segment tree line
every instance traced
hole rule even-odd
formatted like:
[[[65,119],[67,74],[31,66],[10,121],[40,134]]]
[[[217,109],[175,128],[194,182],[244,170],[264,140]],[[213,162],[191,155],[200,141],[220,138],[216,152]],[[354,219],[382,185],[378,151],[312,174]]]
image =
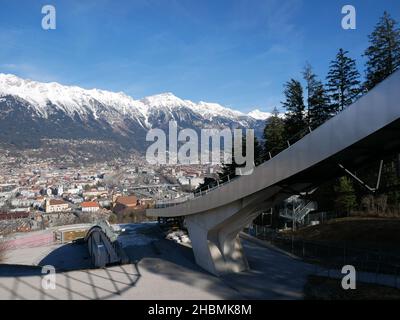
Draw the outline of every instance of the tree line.
[[[306,63],[301,76],[304,84],[298,79],[290,79],[284,84],[283,97],[280,108],[285,110],[283,118],[276,107],[273,114],[267,121],[263,134],[262,143],[255,139],[255,153],[256,165],[268,159],[270,155],[274,155],[285,149],[292,140],[297,141],[310,130],[319,126],[329,119],[345,109],[370,90],[394,72],[400,67],[400,30],[397,23],[388,12],[384,12],[369,37],[369,45],[363,54],[366,59],[364,81],[357,68],[356,61],[347,50],[341,47],[329,65],[329,69],[324,82],[315,73],[310,63]],[[366,202],[371,203],[382,202],[395,207],[400,211],[400,195],[399,188],[395,188],[383,195],[386,199],[377,201],[373,196],[368,196],[370,200],[366,201],[364,192],[351,178],[345,176],[326,183],[315,193],[314,198],[322,209],[332,210],[333,209],[347,212],[364,206]],[[396,169],[397,163],[394,158],[384,163],[382,182],[383,188],[392,185],[400,185],[400,180]],[[236,165],[233,158],[233,163],[222,167],[218,181],[223,182],[234,177]],[[364,169],[361,173],[367,181],[376,178],[376,164],[372,163],[371,168]],[[208,178],[200,188],[216,185],[216,179]]]

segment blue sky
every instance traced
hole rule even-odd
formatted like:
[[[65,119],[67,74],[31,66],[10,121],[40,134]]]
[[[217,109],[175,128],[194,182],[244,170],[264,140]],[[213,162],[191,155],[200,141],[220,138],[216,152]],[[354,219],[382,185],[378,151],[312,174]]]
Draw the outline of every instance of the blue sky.
[[[246,112],[257,107],[264,111],[271,111],[282,99],[283,84],[292,77],[300,78],[302,69],[306,61],[310,62],[317,74],[324,80],[330,62],[340,47],[350,51],[350,55],[356,59],[361,73],[364,69],[364,60],[361,55],[369,43],[367,37],[385,9],[400,22],[400,1],[396,0],[262,0],[133,0],[129,1],[89,0],[38,1],[32,0],[0,0],[0,72],[10,73],[40,81],[55,81],[65,84],[124,92],[136,98],[163,92],[172,92],[179,97],[196,101],[216,102]],[[57,12],[57,29],[46,31],[41,28],[41,7],[46,4],[55,5]],[[357,11],[357,30],[343,30],[341,26],[341,7],[346,4],[353,4]]]

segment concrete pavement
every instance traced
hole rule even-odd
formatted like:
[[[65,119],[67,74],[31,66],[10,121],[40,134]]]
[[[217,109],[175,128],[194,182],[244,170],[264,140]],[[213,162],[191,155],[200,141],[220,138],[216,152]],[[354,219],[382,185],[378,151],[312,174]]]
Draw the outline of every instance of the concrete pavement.
[[[301,299],[307,275],[313,273],[314,267],[269,248],[263,247],[248,241],[243,241],[251,270],[222,277],[216,277],[200,268],[195,262],[192,249],[165,239],[156,224],[143,224],[138,226],[133,224],[124,235],[124,248],[133,263],[122,266],[114,266],[103,269],[87,269],[88,257],[83,245],[67,245],[58,247],[44,257],[40,257],[47,251],[43,248],[31,251],[31,263],[26,255],[25,262],[33,265],[39,259],[38,265],[53,264],[58,271],[56,275],[56,290],[44,290],[41,285],[42,278],[41,268],[32,266],[0,265],[0,299],[168,299]],[[11,252],[11,257],[17,257],[19,252]],[[26,250],[19,253],[27,255]],[[76,270],[82,267],[86,269]]]

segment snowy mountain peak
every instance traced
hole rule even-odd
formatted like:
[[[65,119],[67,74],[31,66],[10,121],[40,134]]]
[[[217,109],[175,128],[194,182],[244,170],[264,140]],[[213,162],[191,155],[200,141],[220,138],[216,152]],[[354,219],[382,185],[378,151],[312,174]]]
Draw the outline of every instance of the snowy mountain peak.
[[[259,109],[255,109],[247,114],[249,116],[257,120],[265,120],[275,115],[274,114],[274,113],[260,111]],[[277,115],[279,118],[284,119],[285,117],[285,113],[282,113],[278,112]]]
[[[77,86],[67,86],[54,82],[44,83],[27,79],[23,79],[11,74],[4,74],[0,73],[0,97],[8,95],[16,96],[29,102],[34,108],[36,113],[41,116],[47,118],[49,114],[55,111],[60,111],[65,113],[71,117],[78,115],[83,119],[91,115],[95,118],[106,117],[108,122],[114,122],[124,117],[140,119],[141,124],[147,126],[149,114],[154,111],[160,109],[167,110],[170,112],[184,108],[188,109],[206,119],[211,120],[216,117],[229,118],[239,122],[242,117],[250,116],[257,120],[269,118],[270,114],[256,110],[247,115],[241,112],[223,106],[217,103],[212,103],[201,101],[197,103],[179,98],[171,92],[167,92],[146,97],[140,100],[136,100],[122,92],[113,92],[105,90],[95,89],[84,89]]]
[[[46,117],[51,108],[60,110],[70,115],[77,114],[81,115],[90,112],[96,113],[96,103],[108,106],[117,111],[125,114],[130,111],[141,109],[146,109],[138,102],[121,92],[118,93],[104,90],[94,89],[87,90],[76,86],[65,86],[55,82],[44,83],[20,78],[14,75],[6,74],[0,74],[0,96],[11,95],[24,99],[33,105],[38,113]]]
[[[225,117],[236,118],[242,116],[246,116],[242,112],[230,109],[223,106],[217,103],[212,103],[201,101],[197,103],[193,102],[189,100],[184,100],[176,96],[172,92],[168,92],[146,97],[140,100],[143,103],[151,108],[164,108],[173,109],[178,108],[185,107],[199,114],[208,118],[219,116]]]
[[[172,93],[170,92],[165,92],[167,93],[163,93],[146,97],[140,100],[143,103],[149,106],[150,107],[179,107],[184,106],[186,105],[185,101],[177,97]]]
[[[169,120],[177,121],[179,127],[185,128],[190,127],[195,129],[210,128],[253,128],[259,136],[264,128],[264,122],[238,111],[233,110],[216,103],[200,102],[196,103],[189,100],[182,99],[169,92],[151,96],[136,100],[122,92],[114,92],[97,89],[84,89],[77,86],[66,86],[56,82],[44,83],[20,78],[14,75],[0,73],[0,143],[9,143],[26,147],[37,147],[43,144],[42,139],[68,139],[79,140],[84,139],[104,141],[113,141],[117,147],[128,148],[143,151],[146,146],[146,135],[149,128],[156,128],[167,129]],[[10,135],[10,128],[20,128],[16,134]]]
[[[268,112],[264,112],[259,110],[260,109],[256,109],[248,113],[248,116],[250,116],[254,118],[254,119],[261,120],[265,120],[272,116],[272,114]]]
[[[202,101],[201,100],[197,106],[198,110],[198,111],[205,115],[218,116],[224,116],[236,118],[238,117],[245,116],[242,112],[225,107],[217,103],[211,103]]]

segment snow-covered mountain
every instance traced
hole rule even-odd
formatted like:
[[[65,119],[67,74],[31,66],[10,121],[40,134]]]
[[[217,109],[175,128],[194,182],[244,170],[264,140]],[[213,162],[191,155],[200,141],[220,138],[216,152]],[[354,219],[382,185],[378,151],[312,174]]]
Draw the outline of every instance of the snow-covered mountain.
[[[170,93],[165,93],[147,97],[137,100],[121,92],[113,92],[96,89],[87,90],[76,86],[65,86],[55,82],[45,83],[24,79],[8,74],[0,74],[0,142],[11,143],[20,147],[39,146],[41,139],[47,138],[107,140],[116,142],[125,147],[132,148],[142,151],[145,145],[145,137],[147,130],[153,127],[164,129],[168,128],[168,120],[176,120],[180,128],[190,127],[198,130],[205,127],[221,128],[228,127],[254,128],[257,134],[261,133],[269,114],[255,111],[247,115],[215,103],[200,102],[196,103],[189,100],[183,100]]]
[[[253,119],[261,120],[265,120],[272,116],[272,114],[268,112],[264,112],[259,110],[260,109],[256,109],[248,113],[248,116],[255,118]]]

